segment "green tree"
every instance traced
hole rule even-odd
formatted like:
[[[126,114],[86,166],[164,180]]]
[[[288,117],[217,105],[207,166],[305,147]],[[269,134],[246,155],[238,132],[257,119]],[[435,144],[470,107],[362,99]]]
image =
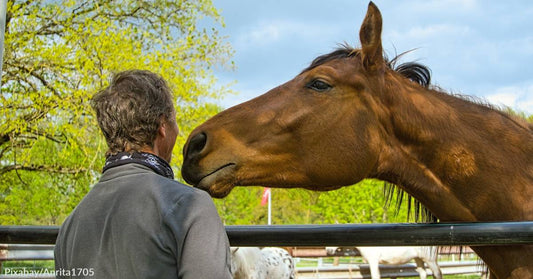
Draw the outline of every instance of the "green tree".
[[[182,132],[176,146],[182,146],[186,136],[192,128],[220,109],[211,102],[229,92],[227,88],[216,88],[212,68],[216,66],[230,66],[231,48],[217,33],[216,27],[223,26],[222,18],[209,0],[83,0],[47,1],[17,0],[8,2],[0,108],[0,224],[57,224],[68,214],[97,178],[100,172],[106,147],[98,129],[88,102],[95,92],[107,84],[112,73],[127,69],[147,69],[161,74],[170,84],[174,92],[178,109],[178,123]],[[202,20],[210,18],[214,27],[209,29],[199,27]],[[174,162],[180,165],[182,152],[176,148]]]
[[[215,199],[214,201],[220,216],[224,224],[229,225],[250,225],[267,224],[266,219],[266,209],[262,210],[260,203],[262,192],[261,187],[237,187],[232,190],[230,195],[222,199]]]
[[[301,189],[272,189],[272,224],[330,224],[365,223],[385,223],[415,221],[415,202],[409,200],[407,195],[403,194],[401,202],[397,190],[392,193],[388,192],[384,182],[376,180],[364,180],[358,184],[327,192],[318,192]],[[236,187],[226,198],[215,201],[221,217],[226,225],[267,225],[267,207],[260,204],[262,193],[262,187]]]
[[[387,221],[385,196],[383,193],[383,183],[375,180],[366,180],[356,185],[342,188],[332,192],[322,193],[314,206],[314,210],[322,213],[322,218],[321,223],[330,223],[334,224],[351,223],[381,223]]]

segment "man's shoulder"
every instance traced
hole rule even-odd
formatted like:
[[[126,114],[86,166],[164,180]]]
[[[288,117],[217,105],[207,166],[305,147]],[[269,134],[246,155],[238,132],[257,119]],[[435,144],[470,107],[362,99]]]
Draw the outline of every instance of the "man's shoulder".
[[[211,203],[213,202],[209,194],[205,191],[182,183],[178,181],[161,176],[154,173],[155,177],[153,177],[154,180],[150,179],[150,183],[148,183],[146,191],[148,191],[157,196],[165,205],[163,205],[172,207],[177,204],[200,204]]]
[[[98,183],[96,185],[116,184],[127,185],[140,188],[153,187],[159,187],[164,188],[170,191],[187,193],[201,191],[200,190],[184,184],[176,180],[165,177],[156,173],[148,167],[138,164],[129,164],[110,169],[105,172]]]
[[[200,189],[189,186],[182,183],[178,181],[170,180],[168,185],[162,186],[165,187],[165,192],[169,192],[170,195],[175,197],[181,201],[185,200],[191,202],[203,202],[207,201],[212,202],[212,200],[208,193]]]
[[[182,183],[176,180],[167,178],[156,173],[147,167],[135,164],[120,166],[106,171],[100,180],[87,195],[95,199],[109,198],[114,199],[108,194],[112,192],[114,196],[119,196],[123,199],[147,199],[155,201],[159,206],[164,208],[169,207],[181,201],[188,201],[192,202],[196,200],[210,198],[209,194],[204,191]]]

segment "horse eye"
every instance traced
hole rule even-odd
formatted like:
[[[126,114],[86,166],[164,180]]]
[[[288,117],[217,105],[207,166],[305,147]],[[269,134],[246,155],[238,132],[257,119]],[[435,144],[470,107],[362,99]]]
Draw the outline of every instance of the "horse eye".
[[[323,92],[328,90],[333,87],[329,84],[321,80],[317,79],[315,79],[306,85],[307,88],[320,92]]]

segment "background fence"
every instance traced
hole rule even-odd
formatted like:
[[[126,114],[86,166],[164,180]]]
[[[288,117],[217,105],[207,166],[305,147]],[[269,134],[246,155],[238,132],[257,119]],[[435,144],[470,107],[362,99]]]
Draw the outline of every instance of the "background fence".
[[[227,235],[232,246],[425,246],[429,245],[446,246],[510,245],[519,244],[533,244],[533,221],[525,222],[504,222],[470,223],[394,224],[357,224],[335,225],[279,225],[257,226],[226,226]],[[59,228],[55,226],[0,226],[0,243],[7,244],[54,244]]]
[[[258,226],[226,226],[226,232],[232,246],[323,247],[326,246],[449,246],[510,245],[533,244],[533,221],[522,222],[459,223],[409,224],[358,224],[336,225],[280,225]],[[0,226],[0,262],[7,260],[33,260],[38,259],[45,260],[53,259],[53,245],[59,230],[58,226]],[[369,274],[368,265],[362,264],[356,264],[345,266],[321,266],[317,268],[301,268],[297,270],[299,278],[368,278]],[[477,262],[451,262],[440,263],[444,274],[452,274],[473,273],[484,274]],[[380,267],[384,278],[405,277],[415,275],[415,264],[408,264],[394,267]],[[49,274],[43,274],[36,276],[32,276],[21,274],[1,274],[0,279],[27,278],[55,278]]]
[[[370,278],[370,270],[368,264],[364,264],[354,258],[360,256],[357,250],[342,251],[338,256],[344,256],[343,262],[332,260],[332,255],[326,256],[325,250],[317,247],[309,248],[301,247],[293,248],[301,253],[293,253],[296,262],[301,264],[297,264],[296,275],[298,279],[314,279],[318,278],[325,279],[331,278],[340,279],[344,278],[349,279]],[[0,279],[26,279],[31,278],[50,279],[56,277],[52,273],[53,267],[45,267],[38,262],[54,260],[53,253],[54,245],[32,244],[0,244],[0,264],[4,261],[32,261],[34,266],[28,266],[28,262],[24,267],[12,265],[4,269],[4,273],[0,272]],[[461,255],[457,256],[459,249],[450,249],[446,248],[441,252],[442,260],[439,264],[443,275],[476,274],[481,277],[485,271],[470,249],[462,250]],[[418,277],[415,263],[409,263],[400,265],[380,265],[381,276],[384,278]],[[307,254],[305,250],[310,250],[314,251],[316,255],[312,258],[305,257],[299,257],[298,254]],[[427,270],[428,275],[432,274],[430,269]],[[315,264],[308,264],[311,262]]]

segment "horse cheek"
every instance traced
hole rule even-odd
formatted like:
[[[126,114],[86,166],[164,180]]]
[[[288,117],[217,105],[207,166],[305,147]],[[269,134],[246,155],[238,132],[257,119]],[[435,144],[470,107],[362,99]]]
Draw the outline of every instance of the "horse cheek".
[[[356,183],[363,179],[368,178],[377,164],[379,156],[380,149],[383,145],[382,135],[379,128],[380,126],[376,118],[369,111],[361,109],[354,119],[351,132],[350,146],[346,153],[350,160],[348,165],[350,166],[351,170],[350,174],[353,179],[353,183]]]

